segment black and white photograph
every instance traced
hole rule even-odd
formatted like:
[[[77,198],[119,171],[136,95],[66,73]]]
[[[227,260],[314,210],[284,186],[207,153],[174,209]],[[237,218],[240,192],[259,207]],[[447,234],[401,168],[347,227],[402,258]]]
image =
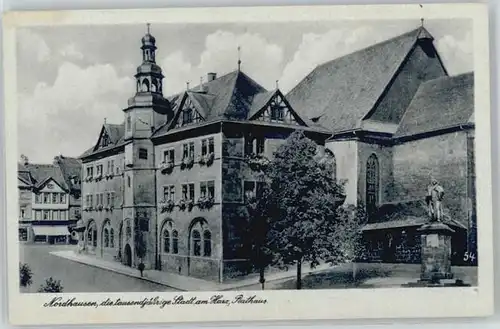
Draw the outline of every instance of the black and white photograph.
[[[485,267],[485,281],[479,279],[484,260],[490,262],[491,252],[482,253],[492,241],[490,209],[478,211],[482,206],[490,207],[489,174],[476,166],[489,169],[490,153],[477,144],[489,146],[489,98],[478,108],[478,88],[488,97],[488,73],[478,72],[478,62],[488,63],[478,45],[477,21],[488,16],[441,17],[416,4],[406,14],[383,17],[362,15],[360,19],[314,19],[312,15],[296,19],[233,19],[170,20],[142,13],[129,22],[96,21],[71,23],[70,16],[41,24],[20,24],[14,28],[9,43],[15,93],[10,96],[16,137],[9,140],[17,168],[6,173],[12,183],[7,192],[14,195],[9,221],[9,249],[16,249],[11,265],[20,278],[8,277],[20,298],[42,298],[39,307],[82,306],[64,295],[115,296],[95,299],[121,308],[119,296],[158,296],[175,304],[235,304],[273,308],[272,294],[284,292],[297,298],[305,291],[360,294],[383,295],[388,291],[477,294],[478,289],[488,289],[491,268]]]

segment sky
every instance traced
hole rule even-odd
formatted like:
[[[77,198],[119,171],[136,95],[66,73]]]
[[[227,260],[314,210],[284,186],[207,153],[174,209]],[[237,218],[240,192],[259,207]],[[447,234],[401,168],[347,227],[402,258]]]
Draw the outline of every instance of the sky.
[[[26,155],[32,163],[50,163],[56,155],[78,156],[96,143],[103,123],[122,123],[127,100],[135,94],[134,73],[141,60],[141,39],[146,30],[146,24],[135,25],[103,25],[36,27],[25,28],[17,30],[18,149],[20,154]],[[158,48],[156,58],[164,73],[164,95],[169,96],[185,89],[188,81],[193,87],[209,72],[217,72],[219,77],[237,69],[238,54],[237,47],[241,47],[241,70],[268,89],[275,88],[277,80],[280,89],[285,93],[295,86],[317,65],[417,28],[421,24],[420,20],[395,20],[391,21],[344,21],[247,24],[155,24],[150,27]],[[471,20],[426,20],[423,25],[434,37],[434,43],[450,76],[474,70]]]

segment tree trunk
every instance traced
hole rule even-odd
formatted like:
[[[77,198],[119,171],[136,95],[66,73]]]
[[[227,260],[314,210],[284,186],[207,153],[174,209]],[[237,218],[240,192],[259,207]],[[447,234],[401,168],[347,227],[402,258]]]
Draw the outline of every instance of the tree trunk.
[[[297,274],[296,285],[296,289],[298,290],[302,289],[302,280],[301,271],[302,261],[300,258],[297,263]]]

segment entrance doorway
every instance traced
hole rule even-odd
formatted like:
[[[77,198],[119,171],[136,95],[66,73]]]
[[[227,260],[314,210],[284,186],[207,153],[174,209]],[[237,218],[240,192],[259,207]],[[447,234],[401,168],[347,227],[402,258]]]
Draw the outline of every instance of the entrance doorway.
[[[132,266],[132,257],[131,248],[129,244],[126,244],[125,248],[124,249],[124,264],[128,266]]]

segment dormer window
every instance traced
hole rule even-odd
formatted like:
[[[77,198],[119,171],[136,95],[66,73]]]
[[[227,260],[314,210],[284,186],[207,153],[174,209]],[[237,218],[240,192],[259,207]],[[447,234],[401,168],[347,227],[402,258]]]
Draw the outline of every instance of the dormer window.
[[[182,117],[182,125],[184,125],[191,124],[193,121],[193,110],[190,108],[183,110]]]
[[[176,126],[177,127],[193,124],[203,121],[203,117],[196,110],[191,101],[188,97],[185,101],[178,120]]]

